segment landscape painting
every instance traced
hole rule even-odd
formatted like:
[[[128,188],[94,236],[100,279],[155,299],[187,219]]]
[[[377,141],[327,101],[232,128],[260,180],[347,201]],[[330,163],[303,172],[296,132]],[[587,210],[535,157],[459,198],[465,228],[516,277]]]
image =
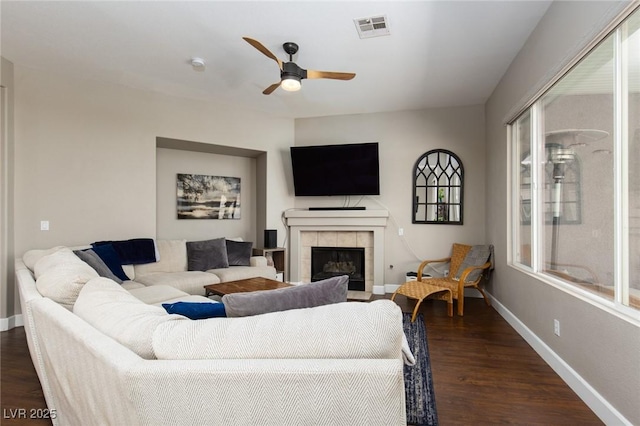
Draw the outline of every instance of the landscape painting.
[[[241,219],[241,205],[240,201],[241,189],[241,178],[190,174],[177,174],[177,219]]]

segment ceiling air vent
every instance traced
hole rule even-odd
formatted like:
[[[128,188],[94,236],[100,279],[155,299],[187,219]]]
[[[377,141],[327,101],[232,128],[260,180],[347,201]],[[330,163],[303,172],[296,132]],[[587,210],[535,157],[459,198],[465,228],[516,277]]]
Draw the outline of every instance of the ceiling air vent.
[[[387,19],[386,15],[381,15],[379,16],[364,18],[354,19],[354,22],[359,35],[361,39],[381,36],[385,36],[390,35]]]

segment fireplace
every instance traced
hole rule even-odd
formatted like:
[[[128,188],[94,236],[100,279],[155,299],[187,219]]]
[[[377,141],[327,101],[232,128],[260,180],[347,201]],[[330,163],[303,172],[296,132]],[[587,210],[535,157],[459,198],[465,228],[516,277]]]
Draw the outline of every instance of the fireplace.
[[[317,281],[341,275],[348,275],[349,279],[348,290],[365,291],[365,249],[354,247],[311,247],[311,281]]]
[[[387,211],[374,210],[312,211],[304,209],[286,210],[284,214],[289,233],[289,281],[294,282],[311,282],[311,247],[349,247],[365,248],[365,264],[364,268],[365,284],[365,293],[384,294],[385,290],[384,285],[384,253],[385,249],[384,238],[386,224],[389,215]]]

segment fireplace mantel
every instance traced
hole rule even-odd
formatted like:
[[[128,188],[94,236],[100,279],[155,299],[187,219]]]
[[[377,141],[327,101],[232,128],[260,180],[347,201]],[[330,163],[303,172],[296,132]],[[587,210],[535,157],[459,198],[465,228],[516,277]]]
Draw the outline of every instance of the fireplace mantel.
[[[379,294],[384,294],[384,235],[389,213],[385,210],[288,210],[284,214],[289,233],[290,250],[289,275],[291,281],[302,281],[302,262],[307,260],[303,253],[302,236],[303,232],[347,232],[351,231],[360,232],[370,232],[373,236],[372,251],[373,257],[372,280],[367,291]]]
[[[287,226],[304,226],[308,225],[319,226],[377,226],[386,227],[387,220],[389,215],[388,211],[384,210],[291,210],[285,212],[285,217],[287,221]]]

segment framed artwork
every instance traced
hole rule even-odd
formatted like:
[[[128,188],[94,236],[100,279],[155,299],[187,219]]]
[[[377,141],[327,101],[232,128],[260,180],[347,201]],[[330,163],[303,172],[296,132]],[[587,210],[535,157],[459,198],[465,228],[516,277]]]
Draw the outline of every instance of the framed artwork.
[[[190,174],[177,174],[177,219],[241,219],[241,214],[241,178]]]

